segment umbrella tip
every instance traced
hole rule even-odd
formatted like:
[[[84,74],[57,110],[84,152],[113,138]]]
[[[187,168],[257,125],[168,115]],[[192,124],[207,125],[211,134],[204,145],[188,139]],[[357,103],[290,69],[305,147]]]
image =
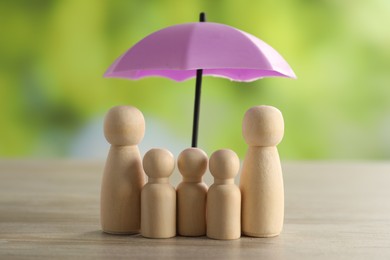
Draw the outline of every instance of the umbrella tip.
[[[206,20],[206,16],[205,12],[201,12],[199,17],[199,21],[201,22],[205,22]]]

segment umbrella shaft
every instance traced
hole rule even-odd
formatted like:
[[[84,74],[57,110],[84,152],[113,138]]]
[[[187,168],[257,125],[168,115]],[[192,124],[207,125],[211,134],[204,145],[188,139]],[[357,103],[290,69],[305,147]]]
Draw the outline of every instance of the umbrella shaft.
[[[198,131],[199,120],[200,104],[201,91],[202,79],[203,70],[202,69],[198,69],[197,71],[196,80],[195,98],[194,109],[193,128],[192,139],[192,147],[197,147]]]
[[[199,118],[200,108],[201,87],[202,83],[202,76],[203,72],[202,68],[197,70],[196,79],[195,99],[194,106],[194,115],[193,122],[192,143],[191,147],[197,147],[198,133]],[[205,22],[206,20],[205,13],[201,12],[199,17],[199,21],[201,22]]]

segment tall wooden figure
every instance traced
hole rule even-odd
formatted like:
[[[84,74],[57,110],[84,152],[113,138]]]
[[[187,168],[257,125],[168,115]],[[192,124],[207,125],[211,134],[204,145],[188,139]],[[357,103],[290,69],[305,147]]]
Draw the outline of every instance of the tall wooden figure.
[[[245,115],[243,121],[243,136],[249,147],[244,161],[240,181],[240,187],[242,195],[242,232],[246,235],[256,237],[270,237],[279,235],[282,230],[284,218],[284,192],[282,170],[279,155],[276,146],[282,140],[284,132],[284,123],[282,113],[276,108],[269,106],[256,106],[248,110]]]
[[[143,115],[137,108],[129,106],[119,106],[111,108],[105,117],[104,126],[104,133],[107,140],[111,145],[104,171],[101,189],[101,222],[102,230],[107,233],[118,234],[127,234],[138,233],[140,229],[140,200],[141,190],[145,182],[145,178],[138,146],[144,136],[145,128],[145,123]]]
[[[239,188],[234,183],[234,177],[238,174],[240,164],[239,159],[233,151],[226,149],[222,149],[213,153],[209,161],[209,168],[211,173],[214,177],[214,182],[212,186],[210,186],[207,197],[207,210],[206,214],[207,218],[207,237],[215,239],[224,239],[222,240],[237,239],[241,237],[241,194]]]
[[[168,151],[164,149],[152,149],[146,153],[143,160],[143,164],[145,172],[148,177],[148,183],[143,188],[141,194],[141,235],[150,238],[168,238],[176,236],[176,191],[173,186],[169,183],[169,177],[173,172],[175,165],[175,161],[173,155]]]
[[[178,234],[184,236],[201,236],[206,235],[206,202],[208,186],[201,180],[207,168],[208,158],[205,152],[198,148],[188,148],[181,152],[178,158],[178,168],[184,180],[177,186],[177,200]]]

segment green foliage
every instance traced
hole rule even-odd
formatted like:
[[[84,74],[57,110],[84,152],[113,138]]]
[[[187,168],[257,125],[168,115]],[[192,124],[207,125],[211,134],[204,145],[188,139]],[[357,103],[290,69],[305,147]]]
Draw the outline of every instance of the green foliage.
[[[82,0],[53,0],[13,1],[1,0],[0,8],[0,156],[68,156],[70,144],[81,127],[91,118],[100,117],[113,105],[132,104],[148,115],[161,119],[175,136],[190,141],[194,90],[194,80],[180,83],[160,78],[151,78],[135,81],[102,78],[106,68],[122,53],[145,36],[159,29],[175,24],[196,21],[200,11],[206,11],[208,20],[234,26],[257,36],[278,50],[294,69],[299,80],[270,78],[248,83],[239,83],[217,78],[204,78],[201,113],[199,143],[209,154],[216,149],[227,147],[235,150],[240,156],[244,155],[246,147],[241,136],[241,118],[249,107],[262,104],[274,105],[283,111],[286,124],[285,138],[279,147],[282,157],[290,159],[390,159],[390,72],[390,35],[388,31],[390,2],[381,0],[365,1],[279,1],[216,1],[200,1]]]

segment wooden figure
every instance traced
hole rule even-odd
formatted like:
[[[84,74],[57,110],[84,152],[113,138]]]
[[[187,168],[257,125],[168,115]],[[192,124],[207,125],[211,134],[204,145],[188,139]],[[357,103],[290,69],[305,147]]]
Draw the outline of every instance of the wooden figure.
[[[198,148],[188,148],[180,153],[178,160],[178,168],[183,178],[182,182],[177,186],[177,200],[178,234],[184,236],[201,236],[206,235],[206,202],[208,186],[201,180],[207,168],[208,158],[205,152]]]
[[[222,149],[213,153],[209,161],[209,168],[211,173],[214,177],[214,183],[209,189],[207,197],[207,210],[206,214],[207,218],[207,237],[215,239],[222,239],[226,240],[231,239],[238,239],[241,235],[241,194],[239,188],[234,183],[234,177],[238,174],[240,164],[239,159],[233,151],[226,149]]]
[[[243,121],[243,136],[249,147],[244,162],[240,182],[240,187],[243,199],[242,202],[242,230],[245,235],[256,237],[270,237],[279,235],[282,230],[284,217],[284,194],[282,170],[279,155],[276,146],[282,140],[284,132],[284,123],[282,113],[276,108],[269,106],[256,106],[248,110],[245,115]]]
[[[109,110],[105,118],[104,125],[104,133],[107,140],[111,145],[104,169],[101,190],[101,222],[102,230],[107,233],[118,234],[129,234],[138,233],[140,229],[140,198],[141,190],[145,182],[145,178],[138,146],[144,136],[145,128],[145,123],[143,115],[137,108],[129,106],[116,106]]]
[[[169,177],[173,172],[175,165],[175,161],[173,155],[168,150],[162,149],[150,149],[145,155],[143,161],[143,165],[145,172],[148,177],[148,183],[143,188],[141,194],[141,235],[150,238],[168,238],[176,236],[176,191],[173,186],[169,183]]]

